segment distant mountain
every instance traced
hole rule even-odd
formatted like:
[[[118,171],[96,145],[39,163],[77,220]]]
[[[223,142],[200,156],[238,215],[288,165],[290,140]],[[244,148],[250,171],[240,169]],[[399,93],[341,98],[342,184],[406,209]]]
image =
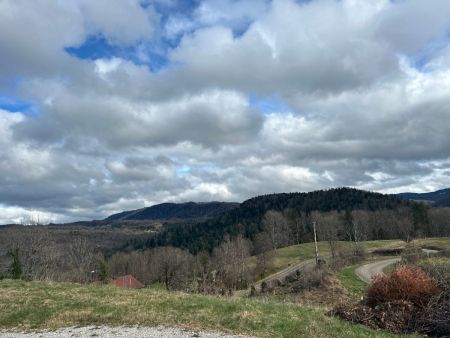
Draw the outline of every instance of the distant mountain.
[[[450,188],[446,188],[448,189],[444,189],[432,192],[424,193],[402,193],[398,194],[399,197],[405,200],[423,201],[428,203],[432,206],[450,206]]]
[[[188,202],[186,203],[164,203],[140,209],[130,211],[126,211],[109,216],[103,221],[114,221],[137,220],[170,220],[177,219],[181,220],[190,219],[204,219],[216,217],[226,212],[239,207],[240,203],[226,202],[210,202],[202,203]]]

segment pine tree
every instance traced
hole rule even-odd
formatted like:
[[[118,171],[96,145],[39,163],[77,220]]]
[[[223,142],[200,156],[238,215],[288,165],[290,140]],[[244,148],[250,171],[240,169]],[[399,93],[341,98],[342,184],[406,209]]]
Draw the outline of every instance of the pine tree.
[[[20,258],[19,252],[19,248],[17,247],[9,252],[9,256],[12,258],[12,262],[10,267],[11,277],[14,279],[20,279],[22,276],[22,264]]]

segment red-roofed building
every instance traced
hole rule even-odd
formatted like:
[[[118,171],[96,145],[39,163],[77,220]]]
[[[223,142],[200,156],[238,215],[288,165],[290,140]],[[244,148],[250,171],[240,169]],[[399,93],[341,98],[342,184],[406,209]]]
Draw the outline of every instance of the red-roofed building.
[[[126,275],[117,278],[111,281],[110,284],[120,287],[125,288],[132,288],[136,289],[143,288],[146,287],[132,275]]]

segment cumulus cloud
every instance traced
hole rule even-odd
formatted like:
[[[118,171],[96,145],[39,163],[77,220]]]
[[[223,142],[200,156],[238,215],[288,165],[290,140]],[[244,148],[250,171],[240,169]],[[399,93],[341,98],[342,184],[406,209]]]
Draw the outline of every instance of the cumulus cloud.
[[[253,1],[216,0],[188,4],[178,0],[144,1],[74,1],[70,2],[6,0],[0,2],[0,96],[20,99],[33,105],[36,115],[0,109],[0,223],[14,222],[38,213],[53,221],[101,218],[111,213],[167,201],[210,200],[240,201],[258,194],[289,191],[307,191],[344,185],[385,192],[433,190],[450,185],[450,85],[449,2],[437,0],[388,1],[334,0],[295,1],[291,0]],[[91,55],[81,58],[67,51],[67,47],[82,48],[92,36],[99,37],[109,52],[104,56],[94,48]],[[164,65],[155,72],[154,61]]]

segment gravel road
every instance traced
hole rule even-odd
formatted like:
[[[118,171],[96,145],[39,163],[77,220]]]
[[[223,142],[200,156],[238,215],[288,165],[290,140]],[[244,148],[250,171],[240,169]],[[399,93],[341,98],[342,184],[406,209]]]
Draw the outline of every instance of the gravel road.
[[[372,263],[363,265],[359,267],[355,270],[356,275],[363,281],[369,284],[372,282],[372,276],[376,275],[377,274],[383,274],[383,269],[388,266],[392,264],[394,264],[402,260],[401,259],[400,257],[396,257],[398,258],[393,258]]]
[[[18,332],[0,331],[0,337],[5,338],[21,338],[40,337],[44,338],[51,337],[71,338],[82,337],[98,337],[117,338],[121,337],[132,338],[190,338],[194,337],[203,338],[232,338],[245,337],[229,335],[217,332],[207,331],[194,331],[177,328],[159,327],[148,327],[136,326],[128,327],[88,326],[86,327],[71,327],[59,329],[55,331]]]
[[[259,291],[261,288],[261,284],[264,282],[270,282],[276,279],[280,280],[281,281],[286,277],[289,275],[293,274],[295,271],[300,270],[306,267],[307,266],[311,265],[311,266],[315,264],[315,259],[309,259],[307,260],[301,261],[286,268],[259,281],[255,284],[255,288]]]

